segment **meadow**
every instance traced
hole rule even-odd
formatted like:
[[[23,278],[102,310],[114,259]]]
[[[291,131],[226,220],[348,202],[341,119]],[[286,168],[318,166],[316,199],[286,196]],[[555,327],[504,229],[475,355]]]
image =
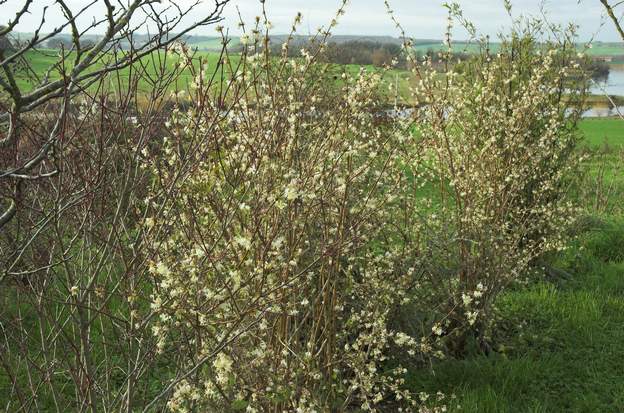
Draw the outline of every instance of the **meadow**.
[[[113,89],[118,88],[115,84],[118,79],[122,88],[128,88],[127,82],[132,72],[140,71],[140,82],[138,86],[140,90],[146,92],[150,90],[161,75],[168,73],[173,73],[180,61],[179,55],[172,53],[157,52],[145,57],[131,66],[126,67],[116,72],[114,78],[111,82]],[[25,90],[30,90],[45,76],[47,71],[58,62],[59,50],[44,49],[35,51],[29,51],[19,64],[25,68],[18,71],[17,80],[18,85]],[[222,54],[215,52],[200,52],[195,53],[194,68],[198,68],[201,64],[207,64],[209,70],[216,67]],[[176,78],[176,83],[168,85],[172,90],[176,88],[188,88],[194,76],[188,68],[180,71]],[[92,70],[99,70],[110,64],[112,60],[102,59],[93,66]],[[68,69],[73,67],[74,53],[69,53],[64,60],[64,66]],[[61,78],[61,69],[52,69],[48,77],[51,81]],[[234,66],[238,60],[238,55],[232,55],[231,59]]]
[[[172,53],[165,54],[161,52],[145,57],[131,67],[124,68],[115,73],[114,77],[110,79],[107,89],[113,90],[128,88],[128,80],[131,75],[140,80],[137,87],[140,92],[147,94],[165,73],[171,73],[177,68],[180,61],[179,55]],[[370,65],[346,64],[326,64],[328,72],[333,73],[338,80],[343,72],[353,76],[364,70],[369,73],[377,72],[383,74],[384,87],[382,92],[387,96],[387,104],[413,105],[413,99],[411,90],[417,82],[413,73],[407,70],[399,69],[386,69]],[[20,88],[24,90],[30,90],[45,76],[46,72],[58,60],[58,51],[49,49],[28,52],[25,57],[22,66],[29,66],[29,70],[22,70],[18,72],[16,80]],[[175,82],[167,84],[169,91],[188,89],[192,83],[197,70],[203,65],[208,72],[219,66],[219,60],[225,58],[219,52],[211,51],[205,51],[200,49],[193,52],[193,71],[188,67],[182,68],[175,77]],[[464,44],[460,42],[453,47],[455,52],[477,53],[479,49],[478,45],[472,44]],[[588,105],[611,105],[606,97],[599,95],[593,95],[588,98]],[[228,53],[227,58],[234,70],[241,59],[239,53]],[[416,44],[415,49],[425,53],[433,44]],[[55,69],[48,74],[48,79],[53,80],[60,78],[60,71]],[[66,67],[71,68],[74,54],[70,53],[66,59]],[[95,70],[103,68],[106,64],[106,60],[102,60],[94,66]],[[624,97],[611,97],[618,104]],[[398,99],[394,94],[390,89],[398,89]],[[494,44],[494,51],[501,45]],[[223,75],[229,76],[227,69]],[[99,86],[93,86],[90,90],[94,90]]]

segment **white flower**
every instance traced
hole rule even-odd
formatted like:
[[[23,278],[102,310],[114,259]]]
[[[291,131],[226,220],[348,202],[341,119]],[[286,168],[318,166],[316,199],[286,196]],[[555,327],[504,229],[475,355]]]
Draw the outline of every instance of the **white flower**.
[[[466,306],[470,305],[472,301],[472,297],[466,294],[462,294],[462,299],[465,306]]]
[[[156,268],[156,273],[164,277],[167,277],[169,274],[170,276],[170,271],[166,264],[161,261],[157,263]]]
[[[217,373],[217,382],[223,384],[227,383],[230,374],[232,370],[233,361],[225,353],[221,353],[214,359],[213,365]]]
[[[476,321],[478,314],[478,312],[477,311],[473,311],[471,312],[467,312],[466,315],[468,322],[470,325],[474,325],[474,324]]]
[[[144,223],[146,227],[147,228],[151,228],[153,227],[155,223],[153,218],[149,217],[145,219]]]
[[[272,241],[272,248],[277,249],[279,249],[283,244],[285,240],[284,237],[279,237]]]
[[[247,238],[243,236],[238,236],[234,239],[236,243],[242,247],[247,250],[250,250],[251,248],[251,241]]]
[[[296,186],[293,181],[285,188],[284,192],[284,196],[285,196],[287,200],[291,201],[297,198],[298,196],[298,191]]]

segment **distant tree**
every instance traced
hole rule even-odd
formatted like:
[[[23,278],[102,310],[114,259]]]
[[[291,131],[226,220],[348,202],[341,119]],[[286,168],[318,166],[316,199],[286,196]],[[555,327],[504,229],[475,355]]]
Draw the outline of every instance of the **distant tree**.
[[[390,64],[392,60],[392,56],[390,54],[387,49],[383,48],[373,50],[371,54],[371,63],[376,66],[382,66],[388,64]]]
[[[5,35],[1,35],[0,38],[0,53],[4,53],[11,50],[12,47],[9,38]],[[1,33],[5,30],[5,26],[0,26],[0,33]]]
[[[71,38],[60,37],[56,37],[49,40],[48,40],[46,44],[48,48],[53,49],[60,49],[69,50],[72,48],[73,44]]]

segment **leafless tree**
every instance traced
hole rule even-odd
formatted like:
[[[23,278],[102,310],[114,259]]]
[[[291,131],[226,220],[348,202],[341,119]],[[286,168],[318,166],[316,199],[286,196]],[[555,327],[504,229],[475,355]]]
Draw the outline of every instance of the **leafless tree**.
[[[170,53],[190,30],[218,22],[228,0],[205,0],[211,8],[200,17],[201,1],[180,2],[91,0],[74,10],[69,2],[55,0],[66,19],[61,25],[44,34],[46,19],[50,11],[34,1],[26,0],[17,15],[0,30],[0,266],[0,411],[135,411],[149,405],[159,409],[170,380],[158,368],[150,329],[146,327],[150,316],[137,322],[136,311],[145,309],[151,283],[143,270],[147,258],[141,248],[141,208],[149,175],[140,166],[158,160],[158,139],[162,139],[166,118],[176,103],[175,93],[189,77],[195,79],[204,61]],[[28,13],[41,16],[40,25],[29,40],[17,37],[19,21]],[[206,92],[203,107],[217,115],[223,112],[222,94]],[[71,32],[72,46],[47,51],[48,41],[66,30]],[[104,8],[102,18],[82,27],[77,19],[94,14]],[[220,84],[228,80],[219,74],[205,81]],[[38,68],[33,66],[33,57],[41,57]],[[211,90],[226,91],[216,84]],[[153,157],[145,155],[151,145]],[[48,64],[42,74],[41,62]],[[0,10],[7,1],[0,0]]]
[[[10,147],[19,148],[22,143],[23,119],[26,114],[55,99],[64,102],[58,104],[58,114],[45,139],[41,141],[26,155],[14,149],[12,156],[3,156],[0,172],[0,184],[9,180],[12,193],[4,194],[1,203],[3,210],[0,214],[0,229],[13,218],[19,206],[19,196],[24,182],[47,178],[59,172],[57,168],[44,166],[44,161],[54,157],[54,149],[60,137],[69,99],[95,84],[107,74],[121,70],[180,39],[195,28],[220,22],[222,10],[229,0],[215,0],[211,3],[198,0],[162,3],[154,0],[134,0],[126,2],[107,0],[90,0],[78,7],[65,0],[56,0],[53,5],[61,10],[65,20],[47,33],[43,33],[49,9],[36,4],[33,0],[25,0],[17,13],[0,31],[1,42],[6,46],[19,26],[20,21],[29,13],[42,16],[30,40],[15,43],[12,47],[0,47],[0,88],[5,96],[0,105],[0,123],[4,130],[0,145],[3,152],[7,152]],[[62,48],[43,73],[28,66],[29,58],[55,36],[64,31],[71,31],[71,49]],[[192,23],[185,24],[186,20],[192,18],[202,3],[210,3],[211,10]],[[85,27],[80,26],[77,19],[89,17],[102,8],[104,12],[102,16],[96,17]],[[95,44],[85,40],[86,34],[103,33]],[[20,82],[18,70],[28,74],[31,82]],[[153,31],[138,42],[137,34],[147,29]],[[1,0],[0,7],[7,1]]]

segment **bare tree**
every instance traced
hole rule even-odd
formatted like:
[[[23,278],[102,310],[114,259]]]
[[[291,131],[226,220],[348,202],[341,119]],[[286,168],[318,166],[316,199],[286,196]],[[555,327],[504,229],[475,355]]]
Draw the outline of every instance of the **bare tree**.
[[[148,176],[140,166],[146,160],[143,151],[156,143],[153,162],[158,162],[157,138],[162,138],[166,117],[176,103],[169,93],[183,86],[184,74],[199,79],[200,59],[170,53],[190,30],[218,22],[228,0],[205,0],[211,8],[200,17],[201,0],[174,2],[91,0],[74,10],[68,1],[54,1],[65,17],[64,23],[44,34],[46,20],[51,10],[25,0],[18,14],[0,30],[0,394],[1,411],[134,411],[151,403],[156,406],[169,379],[155,365],[155,352],[146,320],[137,321],[136,312],[144,307],[151,286],[144,270],[146,257],[141,249],[141,205]],[[27,41],[18,35],[19,23],[27,13],[41,16],[40,24]],[[72,42],[54,51],[46,50],[49,40],[69,30]],[[82,27],[78,18],[96,14],[98,9],[105,11],[102,18]],[[221,97],[210,95],[213,103],[213,113],[222,113]],[[214,76],[210,81],[221,82],[227,78]]]
[[[9,180],[10,193],[2,194],[0,221],[0,229],[15,216],[19,203],[19,196],[25,182],[47,178],[59,172],[53,165],[44,165],[43,161],[53,159],[55,146],[60,138],[69,99],[95,84],[107,74],[121,70],[180,39],[195,28],[220,22],[222,10],[229,0],[214,0],[211,4],[211,10],[189,24],[185,24],[186,19],[192,18],[199,6],[204,3],[200,0],[161,3],[153,0],[133,0],[127,3],[108,0],[89,0],[78,8],[63,0],[56,0],[54,4],[63,14],[65,21],[47,33],[43,33],[49,12],[47,7],[37,6],[33,0],[25,0],[13,19],[0,29],[0,41],[6,46],[16,31],[21,20],[29,13],[41,15],[40,23],[29,40],[15,43],[10,47],[0,47],[0,89],[6,97],[0,103],[0,124],[4,130],[0,145],[3,153],[13,146],[12,156],[4,155],[0,167],[0,185]],[[26,154],[17,150],[22,144],[23,119],[26,114],[53,100],[58,100],[56,121],[51,126],[46,138],[39,142]],[[71,48],[63,48],[42,73],[29,65],[29,58],[51,39],[65,31],[71,32]],[[85,28],[80,26],[77,19],[89,17],[101,6],[105,11],[103,16],[94,18]],[[84,38],[92,33],[103,33],[95,44]],[[146,29],[154,32],[142,37],[141,42],[136,41],[137,33]],[[19,70],[28,75],[29,82],[20,82]]]

